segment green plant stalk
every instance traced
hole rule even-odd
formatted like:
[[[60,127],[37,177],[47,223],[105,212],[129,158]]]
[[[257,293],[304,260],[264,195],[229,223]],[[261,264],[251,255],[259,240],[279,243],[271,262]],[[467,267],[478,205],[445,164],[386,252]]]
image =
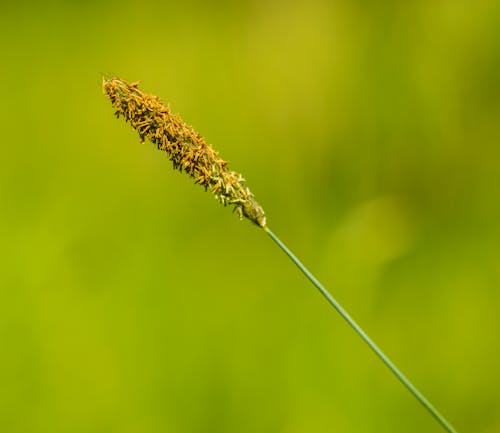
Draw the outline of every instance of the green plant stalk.
[[[290,250],[267,226],[263,228],[273,240],[286,254],[292,261],[320,292],[333,307],[341,316],[373,351],[376,355],[390,370],[397,378],[437,421],[444,429],[450,433],[457,433],[453,427],[395,365],[354,320],[344,309],[339,303]]]

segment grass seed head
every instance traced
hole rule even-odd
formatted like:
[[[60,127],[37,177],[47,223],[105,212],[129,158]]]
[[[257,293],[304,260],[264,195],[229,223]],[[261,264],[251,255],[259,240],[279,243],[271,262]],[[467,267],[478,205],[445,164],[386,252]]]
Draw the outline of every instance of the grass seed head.
[[[110,99],[117,117],[123,116],[138,133],[142,143],[147,139],[157,146],[157,148],[167,153],[175,169],[185,172],[194,179],[195,183],[199,184],[212,193],[218,201],[224,205],[232,205],[240,217],[244,217],[261,227],[266,227],[266,218],[263,209],[255,200],[252,193],[244,184],[244,180],[240,173],[229,170],[227,161],[221,159],[211,145],[207,145],[203,137],[190,126],[183,122],[179,116],[171,112],[169,107],[163,104],[158,97],[142,92],[138,87],[139,82],[128,83],[118,78],[103,78],[103,91]]]

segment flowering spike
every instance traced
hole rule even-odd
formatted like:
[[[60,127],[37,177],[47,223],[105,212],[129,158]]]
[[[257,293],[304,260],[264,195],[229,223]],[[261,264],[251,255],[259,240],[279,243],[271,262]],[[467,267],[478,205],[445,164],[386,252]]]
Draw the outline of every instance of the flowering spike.
[[[224,205],[233,205],[240,218],[245,217],[262,228],[266,227],[266,218],[263,209],[255,200],[249,189],[244,186],[241,174],[229,170],[227,162],[219,157],[217,152],[190,126],[184,123],[180,117],[172,113],[169,107],[164,105],[158,97],[142,92],[138,87],[139,81],[129,84],[123,80],[118,78],[103,79],[103,90],[116,110],[115,115],[118,117],[123,116],[138,133],[142,143],[147,139],[168,154],[174,168],[185,172],[193,178],[196,183],[213,193],[217,200]]]

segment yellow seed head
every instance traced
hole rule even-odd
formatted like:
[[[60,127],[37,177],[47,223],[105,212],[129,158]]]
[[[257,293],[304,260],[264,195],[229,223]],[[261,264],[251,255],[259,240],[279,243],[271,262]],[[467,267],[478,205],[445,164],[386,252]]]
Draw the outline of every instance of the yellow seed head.
[[[252,193],[244,184],[244,180],[241,174],[229,170],[227,162],[219,157],[217,152],[190,126],[183,122],[179,116],[172,113],[169,107],[163,104],[158,97],[142,92],[138,87],[138,82],[129,84],[120,78],[103,79],[103,91],[110,99],[116,110],[116,117],[123,116],[139,134],[141,141],[147,139],[168,154],[174,168],[185,172],[192,177],[194,181],[213,193],[217,200],[224,205],[233,205],[240,218],[245,217],[261,227],[266,227],[266,218],[263,209],[255,200]]]

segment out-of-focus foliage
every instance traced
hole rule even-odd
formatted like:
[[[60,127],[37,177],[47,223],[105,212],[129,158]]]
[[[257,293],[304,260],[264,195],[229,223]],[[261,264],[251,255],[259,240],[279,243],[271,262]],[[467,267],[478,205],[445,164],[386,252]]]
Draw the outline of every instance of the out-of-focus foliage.
[[[303,0],[236,2],[4,2],[0,8],[1,103],[0,216],[0,431],[8,433],[168,433],[439,432],[440,428],[370,352],[260,230],[222,208],[187,177],[174,172],[163,154],[141,143],[131,128],[113,117],[113,111],[101,88],[101,73],[142,81],[142,89],[159,95],[210,141],[237,171],[241,171],[267,214],[269,226],[296,252],[412,380],[460,431],[500,432],[500,290],[500,7],[496,0],[458,1],[368,2]]]

